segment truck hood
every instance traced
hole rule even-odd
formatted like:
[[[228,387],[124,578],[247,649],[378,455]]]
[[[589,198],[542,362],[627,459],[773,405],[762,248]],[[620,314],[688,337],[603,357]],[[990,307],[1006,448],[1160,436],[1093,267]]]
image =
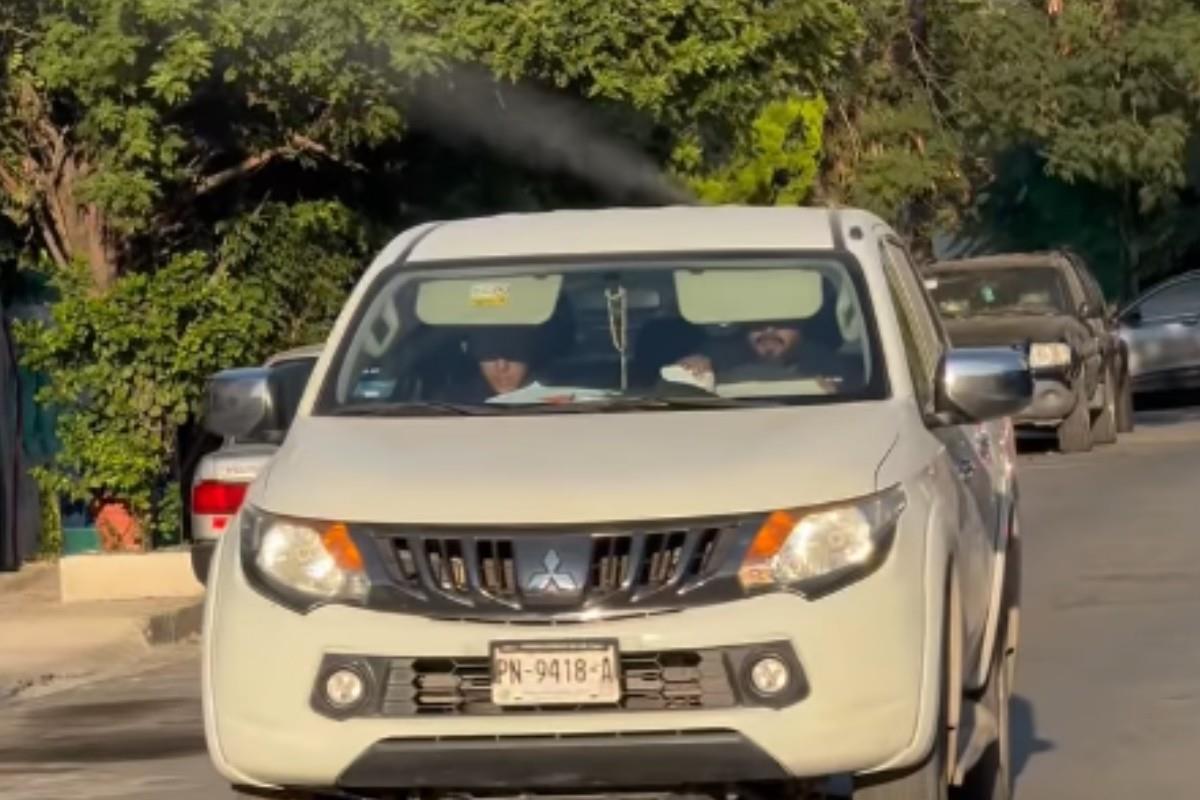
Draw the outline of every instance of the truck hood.
[[[436,418],[298,417],[283,447],[252,492],[250,502],[272,513],[351,522],[388,522],[422,524],[565,524],[713,516],[799,506],[864,495],[876,490],[876,470],[896,440],[898,427],[906,417],[893,401],[759,409]]]
[[[983,317],[944,321],[945,328],[953,344],[958,347],[973,347],[1002,346],[1030,341],[1039,342],[1066,341],[1073,344],[1087,334],[1083,326],[1078,320],[1068,316],[1031,315],[1027,316]]]

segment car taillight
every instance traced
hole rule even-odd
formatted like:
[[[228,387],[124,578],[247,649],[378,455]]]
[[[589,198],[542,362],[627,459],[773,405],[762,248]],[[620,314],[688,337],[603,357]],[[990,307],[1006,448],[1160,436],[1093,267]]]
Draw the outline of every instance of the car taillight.
[[[192,507],[194,514],[209,515],[231,515],[236,514],[244,500],[248,487],[248,483],[235,483],[216,481],[202,481],[195,485],[193,492]]]

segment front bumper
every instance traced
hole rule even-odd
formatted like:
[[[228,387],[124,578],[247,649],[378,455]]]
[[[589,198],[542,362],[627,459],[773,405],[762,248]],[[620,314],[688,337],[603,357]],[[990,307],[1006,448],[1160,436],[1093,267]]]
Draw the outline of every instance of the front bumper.
[[[373,745],[339,777],[338,785],[359,790],[389,789],[398,786],[417,788],[452,786],[472,790],[501,790],[519,786],[539,789],[584,790],[611,787],[613,776],[619,776],[629,787],[658,788],[678,785],[682,774],[697,786],[786,780],[790,777],[777,762],[742,735],[728,731],[703,731],[691,733],[636,734],[623,736],[523,737],[450,741],[389,739]]]
[[[1074,410],[1077,400],[1077,394],[1073,384],[1067,377],[1038,377],[1035,381],[1032,401],[1024,410],[1015,416],[1014,423],[1020,425],[1056,425],[1066,418]]]
[[[265,786],[362,789],[427,787],[528,789],[716,783],[815,777],[916,764],[932,742],[940,650],[941,595],[925,591],[927,572],[924,521],[909,519],[897,534],[889,559],[870,577],[818,600],[775,594],[655,616],[554,626],[441,621],[410,615],[327,605],[304,615],[285,609],[260,594],[245,580],[236,541],[221,543],[210,576],[205,625],[204,694],[206,733],[210,753],[219,771],[234,783]],[[328,654],[371,654],[383,657],[482,658],[493,640],[616,639],[622,653],[753,646],[766,642],[789,642],[804,673],[808,693],[785,708],[754,707],[660,711],[574,711],[332,719],[312,707],[313,684]]]

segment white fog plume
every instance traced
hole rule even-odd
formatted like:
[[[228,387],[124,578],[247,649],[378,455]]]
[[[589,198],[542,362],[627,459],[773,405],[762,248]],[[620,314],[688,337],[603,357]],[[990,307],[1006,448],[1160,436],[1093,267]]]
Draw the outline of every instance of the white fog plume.
[[[481,70],[462,68],[423,83],[410,104],[410,123],[453,145],[479,145],[530,168],[568,173],[611,197],[660,204],[678,204],[695,202],[689,193],[666,177],[655,163],[642,152],[601,132],[590,121],[587,106],[525,85],[499,82]]]

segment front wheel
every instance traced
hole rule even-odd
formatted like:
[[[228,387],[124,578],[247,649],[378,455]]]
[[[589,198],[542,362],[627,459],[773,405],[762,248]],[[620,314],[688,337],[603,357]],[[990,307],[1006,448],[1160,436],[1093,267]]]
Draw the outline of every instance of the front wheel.
[[[985,706],[995,717],[997,729],[997,738],[983,753],[978,761],[967,775],[959,796],[960,800],[1012,800],[1012,781],[1010,723],[1011,681],[1013,674],[1011,661],[1015,659],[1015,654],[1009,653],[1002,639],[998,643],[989,681],[985,693]]]
[[[1128,433],[1133,431],[1135,426],[1133,396],[1131,378],[1127,375],[1121,384],[1117,400],[1117,428],[1119,433]]]
[[[1064,453],[1074,453],[1091,451],[1093,443],[1089,404],[1085,393],[1082,389],[1083,379],[1079,378],[1080,388],[1076,390],[1076,401],[1074,407],[1070,413],[1060,424],[1057,431],[1059,450]]]
[[[949,782],[947,774],[947,763],[948,732],[943,724],[941,733],[936,737],[933,750],[921,765],[906,771],[856,777],[852,800],[949,800]]]
[[[950,793],[950,784],[948,770],[948,749],[951,745],[946,715],[949,704],[949,629],[948,625],[943,637],[943,661],[938,731],[935,736],[931,752],[919,766],[900,771],[859,776],[855,778],[852,800],[948,800]]]
[[[1092,424],[1092,440],[1098,444],[1110,444],[1116,442],[1118,430],[1117,421],[1117,394],[1115,386],[1115,377],[1110,370],[1105,377],[1102,389],[1103,401],[1102,408]]]

